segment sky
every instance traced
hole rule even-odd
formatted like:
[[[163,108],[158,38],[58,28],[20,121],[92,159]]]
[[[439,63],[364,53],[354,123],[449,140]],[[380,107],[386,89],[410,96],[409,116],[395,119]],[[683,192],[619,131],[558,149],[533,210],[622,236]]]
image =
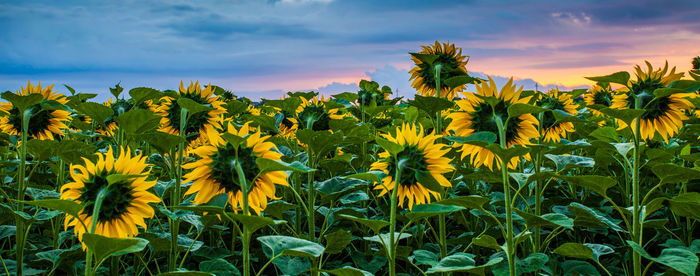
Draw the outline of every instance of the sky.
[[[661,1],[653,0],[608,1],[602,0],[562,1],[558,0],[536,1],[509,0],[495,1],[392,0],[384,1],[355,0],[147,1],[0,1],[0,91],[16,91],[30,80],[52,85],[61,92],[65,92],[64,83],[82,92],[99,93],[102,100],[109,95],[108,88],[118,83],[127,89],[143,86],[159,89],[174,89],[183,81],[197,80],[221,86],[237,95],[252,98],[277,98],[287,91],[321,91],[324,95],[356,90],[360,79],[370,79],[391,87],[403,97],[416,94],[410,86],[408,70],[413,66],[409,53],[420,51],[420,46],[440,41],[453,43],[470,57],[467,69],[472,76],[493,76],[501,84],[511,76],[527,89],[539,87],[579,88],[591,85],[584,77],[604,75],[623,70],[629,71],[646,59],[659,68],[666,60],[680,71],[689,71],[691,58],[700,54],[700,0]]]

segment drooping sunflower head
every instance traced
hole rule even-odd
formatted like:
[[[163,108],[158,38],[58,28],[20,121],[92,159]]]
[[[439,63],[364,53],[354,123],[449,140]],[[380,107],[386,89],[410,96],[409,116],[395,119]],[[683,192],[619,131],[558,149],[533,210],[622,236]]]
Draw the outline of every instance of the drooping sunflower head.
[[[552,88],[548,92],[539,94],[538,100],[536,101],[536,105],[542,107],[554,110],[560,110],[571,115],[575,115],[578,113],[576,104],[573,101],[570,94],[566,92],[561,92],[556,88]],[[572,122],[557,122],[555,117],[553,111],[547,111],[543,113],[541,124],[542,124],[543,140],[545,142],[560,142],[561,138],[566,137],[567,133],[575,131]]]
[[[394,157],[387,152],[379,153],[381,160],[371,164],[371,170],[379,170],[388,174],[381,182],[375,185],[374,189],[380,190],[380,196],[390,193],[398,187],[398,206],[403,207],[404,201],[407,200],[409,209],[418,204],[430,203],[431,197],[439,200],[440,194],[425,187],[419,182],[423,174],[430,174],[442,187],[451,187],[451,183],[442,174],[454,171],[454,167],[450,163],[451,159],[444,156],[449,150],[444,144],[436,143],[437,136],[433,134],[424,135],[422,125],[419,129],[414,125],[404,124],[396,129],[396,136],[388,134],[384,135],[387,140],[403,146],[403,150]],[[401,167],[400,178],[397,186],[394,177],[399,166]]]
[[[193,170],[184,175],[185,181],[193,183],[184,195],[195,194],[193,202],[197,204],[207,204],[215,195],[227,193],[229,202],[235,211],[243,208],[243,195],[236,168],[236,161],[241,166],[246,181],[252,187],[248,195],[248,203],[250,208],[259,215],[266,208],[268,199],[275,199],[275,184],[288,186],[287,174],[281,170],[261,173],[256,163],[257,158],[262,158],[280,161],[281,155],[273,143],[266,141],[270,136],[263,136],[260,131],[253,131],[246,122],[238,131],[230,122],[227,128],[228,133],[244,138],[245,142],[235,149],[230,143],[220,142],[211,143],[199,147],[192,151],[201,159],[183,165],[183,168]]]
[[[29,107],[31,116],[29,120],[27,135],[29,139],[53,140],[55,136],[64,136],[64,131],[68,129],[68,125],[71,119],[69,111],[58,109],[43,109],[40,103]],[[10,135],[21,135],[22,131],[22,116],[19,109],[10,102],[0,103],[0,130]],[[15,94],[25,96],[31,94],[39,94],[43,97],[42,102],[54,101],[64,106],[68,101],[64,95],[58,94],[53,90],[53,85],[42,88],[41,83],[35,86],[28,82],[27,87],[21,87],[21,90]]]
[[[436,55],[438,57],[430,64],[426,63],[414,56],[411,57],[415,65],[409,72],[411,75],[409,81],[413,80],[411,86],[417,90],[422,96],[437,96],[436,84],[435,65],[441,64],[440,77],[441,83],[440,92],[440,96],[449,99],[454,99],[458,92],[464,91],[464,86],[460,86],[455,88],[451,88],[444,83],[444,80],[454,76],[463,75],[467,74],[466,65],[468,62],[468,56],[462,56],[462,49],[457,47],[453,44],[435,41],[435,45],[421,46],[422,50],[420,54]]]
[[[521,97],[522,87],[516,89],[516,85],[512,83],[512,77],[499,91],[493,79],[489,76],[489,82],[484,82],[476,85],[477,93],[463,93],[465,99],[455,101],[459,109],[447,116],[452,119],[446,130],[454,131],[456,135],[465,137],[478,132],[488,131],[496,134],[498,141],[499,130],[494,115],[506,120],[508,116],[508,108],[512,105],[518,103],[527,103],[531,97]],[[509,120],[506,126],[506,142],[508,147],[515,145],[531,145],[530,139],[539,137],[537,129],[538,121],[532,114],[524,114]],[[472,164],[476,167],[485,166],[491,170],[494,162],[499,169],[500,164],[496,156],[490,150],[474,145],[464,144],[460,146],[462,159],[469,155]],[[493,106],[486,102],[482,97],[496,97],[499,101]],[[513,167],[517,165],[517,157],[509,161],[509,166]]]
[[[602,105],[609,108],[612,104],[612,100],[615,94],[615,91],[611,89],[609,83],[598,83],[593,86],[585,96],[584,99],[586,104],[591,112],[595,116],[600,117],[605,116],[597,110],[589,107],[595,105]]]
[[[315,131],[330,130],[329,124],[331,119],[340,119],[344,117],[338,108],[327,108],[325,102],[326,100],[322,95],[320,99],[315,95],[311,100],[308,100],[303,97],[300,97],[302,101],[296,111],[298,120],[298,128],[301,129],[310,128]]]
[[[64,228],[74,227],[74,232],[82,242],[82,235],[88,232],[93,220],[98,219],[94,233],[103,236],[117,238],[128,238],[136,236],[138,232],[137,225],[146,229],[147,225],[143,219],[154,217],[154,211],[148,203],[157,203],[162,200],[147,190],[155,185],[156,180],[146,180],[150,171],[146,162],[147,157],[140,154],[132,155],[129,148],[119,148],[118,157],[111,147],[106,153],[96,153],[98,160],[94,163],[88,159],[84,158],[84,164],[70,164],[70,172],[73,182],[67,183],[61,187],[61,199],[72,200],[84,206],[77,218],[67,214],[64,224]],[[101,207],[96,217],[94,213],[94,207],[101,190],[105,191]],[[122,178],[110,184],[107,178],[114,175],[130,175],[130,178]]]
[[[653,139],[657,131],[660,135],[667,143],[669,138],[678,133],[683,124],[682,121],[688,119],[683,110],[691,110],[695,107],[691,102],[686,99],[684,93],[677,93],[662,97],[656,98],[654,94],[654,90],[666,87],[683,76],[683,73],[675,73],[675,66],[668,73],[668,63],[662,68],[654,70],[651,64],[645,61],[648,70],[644,71],[638,66],[635,66],[637,80],[629,82],[630,89],[624,93],[620,93],[613,98],[611,108],[624,109],[635,108],[639,100],[639,108],[645,110],[640,119],[640,135],[642,139],[648,140]],[[619,125],[621,129],[627,127],[626,123],[619,121]],[[632,129],[636,134],[636,125],[632,125]]]
[[[218,129],[222,129],[223,116],[226,112],[223,102],[219,100],[219,97],[213,94],[212,86],[210,85],[202,89],[198,82],[191,83],[186,89],[181,81],[179,90],[178,97],[183,98],[187,98],[212,109],[208,111],[196,113],[190,116],[184,128],[185,136],[188,142],[188,149],[192,149],[197,146],[203,144],[209,139],[220,139],[218,135]],[[176,98],[169,96],[164,96],[161,100],[161,104],[152,110],[161,117],[161,122],[160,131],[176,135],[180,135],[181,110]]]
[[[700,56],[697,56],[693,58],[692,62],[692,66],[694,70],[700,69]]]

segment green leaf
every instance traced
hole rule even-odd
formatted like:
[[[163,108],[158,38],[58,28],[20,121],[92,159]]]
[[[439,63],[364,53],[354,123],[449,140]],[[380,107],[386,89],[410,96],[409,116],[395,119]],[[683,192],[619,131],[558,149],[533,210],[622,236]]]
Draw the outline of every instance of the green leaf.
[[[337,230],[325,235],[324,238],[326,242],[325,248],[325,253],[330,254],[335,254],[343,252],[347,247],[350,243],[352,236],[350,232],[344,229],[339,229]]]
[[[428,54],[414,53],[410,53],[411,56],[420,61],[426,64],[431,65],[439,56],[435,54]]]
[[[221,137],[229,143],[233,148],[238,149],[240,145],[246,142],[246,139],[243,137],[226,132],[221,135]]]
[[[659,257],[655,258],[646,252],[642,246],[632,241],[626,240],[627,244],[636,252],[648,259],[669,267],[679,272],[689,276],[695,275],[696,268],[698,264],[699,260],[696,254],[685,248],[677,247],[663,249]]]
[[[274,235],[270,236],[262,236],[257,238],[263,245],[263,251],[268,258],[272,258],[285,255],[289,256],[311,258],[317,258],[321,256],[325,249],[322,245],[306,240],[288,236]]]
[[[119,83],[117,84],[116,84],[115,88],[111,88],[111,86],[109,89],[112,95],[117,99],[118,99],[120,94],[122,93],[123,89],[124,88],[120,86],[120,83]]]
[[[369,237],[363,237],[364,240],[376,242],[381,244],[386,248],[388,248],[388,243],[390,240],[390,233],[381,233],[383,234],[376,235]],[[399,240],[408,238],[412,236],[411,234],[407,233],[403,233],[395,232],[394,237],[394,243],[398,243]]]
[[[337,200],[351,193],[364,188],[368,186],[367,182],[356,179],[339,177],[335,177],[319,182],[315,182],[314,189],[320,193],[321,197],[321,204],[329,203],[329,202]]]
[[[208,272],[192,271],[174,271],[172,272],[167,272],[158,274],[155,276],[214,276],[216,275]]]
[[[358,101],[359,96],[357,93],[345,92],[342,93],[333,95],[332,96],[333,98],[340,99],[344,99],[352,103],[354,103],[357,99]]]
[[[554,213],[550,213],[539,216],[525,212],[515,209],[515,212],[526,220],[527,226],[531,228],[537,228],[545,226],[556,227],[563,227],[568,229],[573,230],[574,220],[562,214]]]
[[[454,76],[444,80],[443,83],[447,86],[452,89],[463,86],[463,85],[468,84],[473,84],[478,81],[478,79],[467,75],[457,75],[459,76]]]
[[[614,253],[615,251],[609,246],[602,244],[585,243],[583,244],[588,247],[592,250],[594,260],[598,263],[600,256],[601,256]]]
[[[206,112],[211,110],[214,108],[204,105],[200,104],[193,100],[185,97],[180,97],[177,101],[178,105],[183,108],[187,109],[188,113],[188,117],[201,112]]]
[[[384,138],[377,136],[375,139],[376,143],[381,147],[392,155],[396,155],[405,149],[400,145],[396,143],[390,141]]]
[[[696,220],[700,220],[700,193],[694,192],[690,192],[681,194],[669,200],[669,208],[676,214],[680,216],[688,217],[692,218]]]
[[[43,200],[25,201],[23,202],[29,205],[41,207],[48,209],[61,211],[74,217],[78,217],[80,212],[83,208],[81,205],[71,200],[55,199],[41,199]]]
[[[274,171],[290,171],[302,173],[308,173],[316,170],[308,167],[302,163],[295,161],[291,163],[287,163],[282,161],[274,160],[263,158],[256,158],[256,164],[260,170],[260,174],[267,172]]]
[[[85,233],[83,236],[83,241],[88,248],[93,252],[98,263],[111,256],[118,256],[141,251],[148,245],[148,240],[134,237],[134,238],[123,239],[119,238],[112,238],[90,233]]]
[[[426,272],[427,274],[438,273],[463,272],[469,272],[477,274],[483,274],[485,268],[501,262],[503,261],[503,258],[492,258],[485,264],[478,266],[477,267],[472,254],[458,252],[451,255],[447,256],[441,260],[438,264],[430,268]]]
[[[420,219],[432,217],[437,215],[460,211],[466,209],[463,207],[452,205],[426,204],[420,204],[422,205],[417,205],[412,208],[410,212],[406,213],[405,216],[413,221],[421,220]]]
[[[344,267],[343,267],[331,270],[321,270],[324,272],[337,276],[371,276],[375,274],[359,269],[352,267],[346,266]]]
[[[11,103],[22,113],[31,106],[39,104],[43,100],[43,96],[41,94],[33,93],[26,95],[19,95],[9,91],[5,91],[7,92],[3,92],[1,97]]]
[[[343,140],[343,133],[331,133],[328,131],[314,131],[310,129],[303,129],[297,131],[296,135],[298,140],[302,143],[308,145],[308,149],[316,156],[322,156],[328,153],[337,149],[337,145]]]
[[[160,124],[161,117],[157,116],[153,112],[149,110],[139,109],[132,109],[118,116],[114,119],[121,129],[123,129],[127,135],[135,136],[138,135],[142,135],[148,132],[153,132],[157,130]]]
[[[469,209],[475,209],[484,210],[484,204],[489,203],[490,199],[486,197],[475,195],[469,195],[467,196],[455,197],[442,200],[433,203],[431,204],[448,205],[453,205],[463,207]]]
[[[569,211],[575,214],[574,225],[587,227],[610,228],[616,231],[621,232],[628,232],[623,229],[616,223],[612,221],[609,217],[589,207],[576,202],[573,202],[568,207]]]
[[[596,260],[593,255],[593,250],[589,247],[583,244],[568,242],[570,243],[565,243],[556,248],[553,252],[557,254],[573,258],[593,260]]]
[[[502,246],[499,244],[495,238],[489,235],[485,234],[484,234],[472,239],[473,244],[478,246],[497,250],[498,251],[504,250]]]
[[[441,193],[444,191],[445,187],[441,186],[431,173],[427,171],[421,171],[416,173],[416,177],[419,183],[429,190],[436,192]]]
[[[561,155],[545,154],[544,156],[549,159],[555,163],[557,171],[561,171],[566,170],[573,168],[579,168],[584,167],[591,168],[594,166],[595,162],[593,158],[586,157],[574,155]]]
[[[540,107],[533,105],[521,103],[517,103],[510,105],[508,108],[508,115],[510,118],[514,118],[521,115],[526,114],[534,114],[542,112],[549,110],[550,109]]]
[[[594,175],[563,176],[559,175],[556,177],[566,181],[574,185],[589,189],[603,196],[606,196],[606,191],[617,184],[616,180],[610,177]]]
[[[630,74],[628,72],[624,71],[619,71],[621,72],[617,72],[610,75],[594,77],[584,77],[587,79],[598,82],[607,83],[614,83],[618,84],[627,85],[628,82],[630,78]]]
[[[577,260],[568,260],[560,264],[562,268],[564,275],[579,275],[596,276],[600,276],[600,274],[593,265],[585,261]]]
[[[177,135],[174,135],[162,132],[151,132],[142,136],[142,139],[152,146],[162,154],[168,153],[179,144],[185,142],[185,139]]]
[[[668,87],[671,88],[682,90],[682,91],[692,93],[697,91],[700,90],[700,81],[694,80],[677,80],[672,82],[671,82]]]
[[[199,270],[203,272],[208,272],[214,274],[218,276],[237,276],[241,275],[240,271],[232,264],[228,261],[221,258],[210,260],[199,263]]]
[[[158,90],[152,88],[146,87],[137,87],[130,90],[129,93],[130,96],[135,105],[141,104],[142,103],[148,100],[155,100],[160,98],[162,94],[162,92]]]
[[[588,135],[595,138],[606,142],[619,142],[619,136],[617,133],[615,128],[611,127],[603,127],[595,130]]]
[[[454,106],[454,102],[443,98],[431,97],[426,97],[418,95],[414,95],[414,100],[408,102],[409,105],[417,107],[417,108],[426,112],[431,116],[433,116],[438,112],[450,108]]]
[[[437,265],[437,264],[439,260],[439,254],[431,251],[420,249],[413,251],[413,255],[408,258],[417,265],[428,265],[433,266]]]
[[[34,157],[36,161],[43,161],[47,160],[55,155],[55,149],[58,147],[59,141],[55,140],[47,140],[34,139],[27,141],[26,147],[28,152]]]
[[[549,261],[549,257],[545,254],[541,253],[532,253],[527,257],[523,259],[516,259],[516,275],[520,275],[524,273],[530,273],[538,271],[543,269]]]
[[[646,110],[626,109],[619,109],[603,108],[598,111],[604,114],[623,121],[629,126],[631,126],[631,122],[636,118],[641,116]]]
[[[700,171],[692,169],[686,168],[673,164],[660,164],[652,167],[652,172],[658,176],[661,180],[660,183],[680,183],[692,180],[700,179]]]
[[[385,227],[390,225],[390,223],[386,221],[380,220],[369,219],[361,218],[349,215],[341,214],[337,216],[340,218],[347,219],[361,224],[368,227],[375,233],[379,233],[381,229]]]
[[[87,103],[82,103],[77,106],[76,109],[79,112],[86,115],[103,127],[107,128],[106,127],[105,121],[110,117],[114,115],[114,111],[109,107],[101,104],[90,102],[85,102]]]
[[[667,97],[674,94],[679,93],[687,93],[687,92],[681,89],[665,87],[666,88],[658,88],[653,91],[655,98],[662,98]]]
[[[357,173],[345,176],[345,178],[351,178],[364,180],[372,182],[381,182],[384,177],[388,175],[382,171],[369,171],[367,172],[361,173]]]
[[[242,214],[228,213],[227,215],[247,227],[251,234],[262,228],[271,225],[278,224],[273,219],[265,217],[257,216],[246,215]]]
[[[495,143],[497,139],[497,135],[495,133],[486,131],[478,132],[473,134],[466,137],[448,136],[444,137],[446,140],[462,144],[470,142],[479,142],[483,142],[483,145],[491,144]],[[474,144],[470,143],[468,144]]]

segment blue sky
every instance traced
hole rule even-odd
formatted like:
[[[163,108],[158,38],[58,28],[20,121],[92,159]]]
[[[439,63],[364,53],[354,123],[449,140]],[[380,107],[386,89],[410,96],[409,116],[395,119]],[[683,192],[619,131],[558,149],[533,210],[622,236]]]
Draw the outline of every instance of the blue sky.
[[[666,60],[681,71],[690,70],[690,58],[700,54],[700,1],[598,1],[432,1],[282,0],[278,1],[2,1],[0,7],[0,90],[17,90],[29,80],[57,84],[56,89],[67,83],[82,92],[99,92],[106,98],[108,87],[120,82],[126,88],[146,86],[162,89],[178,87],[179,81],[198,80],[219,85],[237,94],[253,98],[281,96],[283,91],[318,90],[328,94],[354,90],[359,79],[373,79],[406,95],[415,93],[408,82],[411,61],[408,54],[436,40],[453,42],[471,57],[467,68],[471,73],[520,78],[519,83],[530,89],[535,84],[565,87],[578,87],[590,84],[582,77],[628,70],[647,59],[659,67]]]

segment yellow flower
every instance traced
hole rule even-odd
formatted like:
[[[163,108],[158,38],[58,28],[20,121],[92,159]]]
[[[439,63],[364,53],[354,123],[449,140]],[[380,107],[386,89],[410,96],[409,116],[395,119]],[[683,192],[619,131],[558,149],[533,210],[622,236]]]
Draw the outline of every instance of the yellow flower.
[[[476,85],[477,93],[463,93],[466,99],[455,101],[459,109],[447,116],[452,119],[446,130],[455,132],[457,136],[465,137],[478,132],[486,131],[498,134],[498,127],[493,117],[494,113],[504,120],[508,118],[508,108],[512,105],[518,103],[527,103],[531,97],[521,97],[522,86],[516,90],[516,85],[512,83],[512,77],[499,91],[493,79],[489,76],[489,83],[483,82]],[[506,138],[507,148],[516,145],[530,145],[530,139],[539,137],[537,130],[538,120],[531,114],[524,114],[509,120],[506,129]],[[460,158],[464,159],[467,155],[471,157],[469,162],[476,167],[486,166],[489,170],[493,170],[493,165],[500,169],[500,160],[491,151],[479,146],[467,144],[459,145],[462,153]],[[480,97],[497,97],[499,101],[494,108]],[[509,161],[509,167],[514,169],[517,165],[519,158],[515,157]]]
[[[466,66],[468,60],[467,56],[462,56],[462,49],[456,47],[448,42],[442,44],[435,40],[435,44],[431,46],[421,46],[422,50],[419,54],[430,54],[437,55],[437,59],[433,62],[433,66],[427,64],[413,56],[412,56],[415,66],[409,72],[411,75],[409,81],[413,80],[411,86],[417,90],[422,96],[437,96],[435,70],[434,65],[438,64],[442,65],[440,76],[441,81],[440,96],[451,100],[457,96],[457,93],[464,90],[464,85],[451,89],[443,82],[448,78],[459,75],[463,75],[467,73]]]
[[[594,85],[584,97],[584,101],[593,115],[597,117],[604,117],[604,115],[597,110],[590,107],[593,105],[602,105],[609,108],[612,104],[612,100],[615,95],[615,91],[611,89],[609,83],[598,83]]]
[[[102,189],[107,189],[100,209],[94,234],[115,238],[129,238],[138,235],[137,225],[147,229],[144,219],[154,217],[154,210],[147,204],[161,202],[160,198],[147,191],[156,184],[156,180],[146,181],[150,170],[146,162],[147,157],[140,154],[132,156],[129,148],[120,148],[118,158],[111,147],[106,153],[96,153],[98,159],[96,163],[84,158],[84,164],[70,164],[70,172],[73,182],[67,183],[61,187],[61,199],[72,200],[83,205],[79,217],[89,229],[85,229],[78,219],[67,214],[64,224],[64,228],[74,227],[74,232],[82,242],[83,233],[88,233],[94,217],[93,210],[97,196]],[[109,184],[106,178],[111,175],[133,175],[133,178],[121,180],[115,183]]]
[[[28,108],[32,115],[29,121],[28,132],[28,139],[54,140],[54,135],[63,136],[71,119],[70,112],[58,109],[54,110],[43,110],[39,103]],[[11,102],[0,103],[0,130],[10,135],[21,135],[22,129],[22,121],[21,116],[18,109]],[[21,91],[17,91],[15,94],[25,96],[31,94],[38,94],[42,95],[44,101],[55,101],[61,104],[66,104],[68,101],[64,95],[56,94],[53,90],[53,85],[42,88],[41,83],[35,86],[28,82],[27,87],[21,87]]]
[[[406,160],[402,169],[398,189],[399,206],[403,207],[404,202],[407,198],[409,211],[414,205],[430,203],[431,197],[439,199],[441,195],[424,187],[419,180],[419,173],[429,173],[442,187],[452,187],[451,183],[442,174],[454,171],[453,167],[450,163],[451,159],[443,156],[449,151],[444,144],[436,143],[437,136],[433,134],[424,135],[422,126],[418,129],[413,125],[404,124],[400,127],[396,127],[396,137],[387,134],[383,135],[389,141],[403,146],[403,150],[395,158]],[[377,183],[374,188],[381,191],[379,196],[392,192],[396,187],[394,179],[397,166],[397,160],[387,152],[383,152],[378,155],[383,159],[371,165],[371,170],[379,170],[388,174],[381,183]]]
[[[325,103],[326,101],[323,95],[319,101],[319,98],[315,96],[310,100],[308,100],[303,97],[300,97],[302,101],[296,111],[298,120],[298,129],[306,129],[311,123],[311,128],[315,131],[326,130],[330,130],[329,123],[331,119],[342,119],[344,116],[338,108],[334,108],[328,109]]]
[[[553,88],[547,92],[539,95],[536,105],[554,110],[561,110],[573,116],[577,114],[576,104],[573,101],[569,93],[562,92],[555,88]],[[543,141],[546,142],[560,142],[561,138],[566,137],[567,133],[575,131],[573,123],[569,122],[557,122],[552,111],[547,111],[543,113],[542,123]]]
[[[212,143],[195,148],[192,152],[201,159],[183,165],[183,169],[193,169],[188,173],[184,175],[185,181],[193,183],[184,195],[196,194],[193,202],[197,204],[205,204],[210,201],[213,196],[220,194],[228,193],[228,202],[236,211],[243,206],[243,195],[234,164],[237,159],[245,174],[245,179],[252,187],[248,195],[248,203],[250,208],[259,215],[267,206],[268,198],[277,199],[275,195],[275,184],[288,186],[287,175],[284,171],[274,171],[261,173],[256,163],[256,158],[262,158],[280,161],[281,155],[274,144],[266,141],[271,136],[262,136],[261,131],[253,131],[247,122],[237,131],[230,122],[227,128],[228,133],[245,138],[245,142],[237,149],[222,140],[211,140]]]

